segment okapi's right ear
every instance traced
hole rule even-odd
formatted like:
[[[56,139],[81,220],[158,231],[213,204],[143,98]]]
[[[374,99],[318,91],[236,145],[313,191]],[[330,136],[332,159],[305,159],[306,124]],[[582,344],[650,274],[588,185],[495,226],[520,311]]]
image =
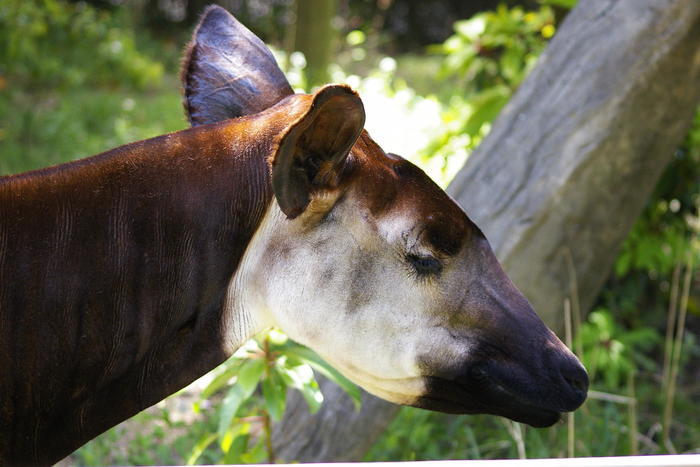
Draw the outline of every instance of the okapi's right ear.
[[[304,113],[279,136],[272,157],[272,187],[281,210],[291,219],[304,212],[315,192],[336,188],[340,181],[348,154],[362,131],[365,120],[364,106],[359,96],[346,85],[329,85],[320,89],[310,100]]]
[[[206,9],[184,53],[181,74],[184,91],[184,107],[192,126],[204,124],[256,113],[266,109],[294,93],[270,51],[262,41],[220,6],[212,5]]]

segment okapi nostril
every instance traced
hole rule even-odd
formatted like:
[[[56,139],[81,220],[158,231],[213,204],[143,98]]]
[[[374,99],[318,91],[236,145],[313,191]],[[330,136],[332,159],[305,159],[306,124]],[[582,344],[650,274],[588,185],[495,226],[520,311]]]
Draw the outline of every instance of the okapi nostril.
[[[566,377],[564,377],[565,381],[571,386],[580,392],[584,392],[587,391],[588,385],[587,379],[586,382],[585,382],[579,379],[573,379]]]
[[[561,374],[566,383],[579,395],[585,396],[589,385],[589,381],[588,376],[584,368],[577,362],[575,364],[561,369]]]

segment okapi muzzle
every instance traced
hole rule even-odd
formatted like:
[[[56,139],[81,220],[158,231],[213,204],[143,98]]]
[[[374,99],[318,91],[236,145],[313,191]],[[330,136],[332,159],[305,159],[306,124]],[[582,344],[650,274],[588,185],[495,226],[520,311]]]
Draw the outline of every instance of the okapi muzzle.
[[[416,166],[398,156],[385,153],[364,130],[365,113],[360,96],[344,85],[329,85],[310,95],[294,93],[265,45],[223,9],[211,6],[204,14],[187,49],[182,71],[186,111],[194,128],[124,146],[84,160],[0,179],[0,465],[52,464],[98,434],[190,383],[228,358],[244,341],[272,325],[312,348],[360,386],[389,401],[453,413],[490,413],[545,427],[584,402],[589,381],[578,360],[541,321],[502,270],[482,233],[458,206]]]
[[[427,392],[416,405],[425,408],[454,413],[488,413],[503,416],[538,427],[549,426],[558,420],[561,413],[575,410],[585,399],[588,386],[588,377],[580,362],[540,320],[527,301],[505,275],[490,251],[486,241],[482,239],[482,261],[476,262],[476,271],[470,272],[481,279],[466,291],[460,309],[451,320],[453,333],[459,333],[458,340],[471,343],[467,358],[444,367],[441,372],[433,373],[428,377]],[[424,356],[425,368],[440,368],[442,360]]]

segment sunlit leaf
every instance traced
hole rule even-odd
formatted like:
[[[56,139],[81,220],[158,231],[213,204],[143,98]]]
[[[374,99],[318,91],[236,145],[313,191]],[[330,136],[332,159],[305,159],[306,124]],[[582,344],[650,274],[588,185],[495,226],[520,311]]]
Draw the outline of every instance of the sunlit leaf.
[[[578,2],[578,0],[540,0],[541,3],[545,4],[564,8],[568,9],[572,9]]]
[[[472,135],[478,135],[483,125],[494,120],[502,108],[509,100],[511,91],[507,87],[501,86],[489,89],[480,95],[473,103],[475,110],[464,123],[462,129],[466,133]]]
[[[242,387],[241,385],[236,384],[231,387],[227,395],[223,401],[219,414],[219,418],[218,435],[222,438],[225,436],[226,432],[231,424],[231,422],[237,411],[247,397],[246,391]]]
[[[247,360],[239,371],[239,372],[236,384],[244,388],[247,392],[252,393],[261,377],[264,371],[267,362],[263,359]]]
[[[275,421],[280,421],[284,413],[286,400],[286,386],[277,372],[273,370],[268,378],[263,379],[261,386],[266,409],[270,417]]]
[[[311,413],[318,411],[323,401],[323,396],[310,366],[304,363],[292,365],[280,365],[276,370],[279,372],[280,376],[288,386],[293,387],[301,392],[309,407]],[[293,359],[288,359],[288,362],[293,362]]]
[[[223,438],[237,412],[240,407],[252,394],[256,387],[259,380],[263,373],[266,362],[260,358],[255,360],[249,360],[245,362],[239,373],[237,381],[230,389],[223,401],[219,416],[218,435]]]
[[[236,358],[232,358],[223,364],[223,369],[202,391],[200,395],[201,399],[206,399],[223,387],[235,376],[236,376],[242,367],[245,360]]]
[[[454,28],[457,33],[472,40],[476,40],[486,29],[486,22],[484,14],[474,16],[473,19],[458,21],[454,24]]]
[[[249,431],[249,424],[245,424],[237,433],[234,437],[233,441],[229,447],[225,452],[225,454],[219,463],[222,464],[239,464],[244,463],[242,456],[248,451],[248,443],[250,438]]]
[[[307,348],[299,346],[287,350],[287,354],[295,357],[307,363],[317,371],[325,376],[342,388],[352,399],[355,404],[356,409],[359,409],[361,402],[361,394],[359,388],[353,383],[341,374],[322,359],[314,352]]]
[[[218,438],[216,433],[208,433],[203,435],[200,439],[191,450],[186,462],[187,465],[194,465],[207,447],[214,441]]]

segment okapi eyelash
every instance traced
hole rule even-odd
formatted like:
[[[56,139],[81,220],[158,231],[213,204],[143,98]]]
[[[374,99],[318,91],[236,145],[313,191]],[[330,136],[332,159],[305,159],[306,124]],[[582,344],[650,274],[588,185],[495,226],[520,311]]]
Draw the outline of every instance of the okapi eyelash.
[[[430,277],[439,275],[443,268],[442,263],[437,258],[430,256],[419,255],[411,253],[407,253],[406,258],[407,262],[411,265],[418,277]]]

